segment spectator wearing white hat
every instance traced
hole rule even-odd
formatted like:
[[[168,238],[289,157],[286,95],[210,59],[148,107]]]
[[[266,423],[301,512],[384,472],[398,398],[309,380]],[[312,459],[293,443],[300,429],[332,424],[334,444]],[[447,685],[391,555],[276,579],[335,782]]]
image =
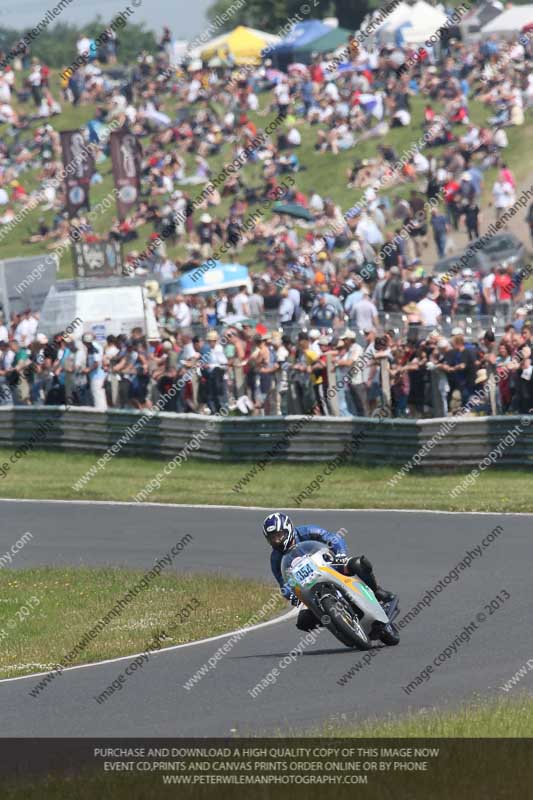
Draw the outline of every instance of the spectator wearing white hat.
[[[214,231],[213,224],[211,216],[207,213],[203,213],[200,219],[200,223],[197,229],[197,233],[200,243],[200,248],[201,254],[204,259],[210,258],[212,254],[212,250]]]
[[[104,386],[107,374],[103,366],[103,355],[99,348],[94,342],[93,334],[87,333],[82,336],[82,341],[85,346],[87,357],[86,367],[83,370],[87,377],[92,403],[96,410],[102,411],[106,411],[108,407],[106,394]]]
[[[202,349],[202,359],[204,366],[202,369],[206,383],[206,389],[205,400],[211,414],[217,414],[225,403],[225,383],[224,379],[228,361],[222,346],[218,341],[218,335],[216,331],[210,329],[206,336],[206,344]]]
[[[182,330],[186,330],[190,328],[192,320],[192,316],[190,306],[186,303],[183,295],[176,295],[175,302],[172,308],[172,314],[176,321],[176,326]]]
[[[321,355],[321,349],[319,344],[319,340],[321,335],[319,330],[313,327],[309,332],[308,336],[309,338],[309,349],[319,356]]]

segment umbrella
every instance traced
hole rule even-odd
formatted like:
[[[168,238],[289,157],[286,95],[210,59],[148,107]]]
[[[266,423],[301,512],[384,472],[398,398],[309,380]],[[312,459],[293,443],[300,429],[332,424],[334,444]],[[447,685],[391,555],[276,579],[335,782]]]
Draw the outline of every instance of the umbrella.
[[[274,203],[273,210],[279,214],[283,214],[308,221],[314,221],[314,217],[309,210],[296,203],[285,204],[279,203]]]
[[[281,70],[270,68],[266,70],[265,76],[269,82],[276,82],[284,78],[285,78],[285,74]]]
[[[357,66],[351,63],[342,63],[337,66],[337,72],[341,74],[359,71]]]
[[[304,77],[308,77],[309,73],[308,69],[304,64],[298,63],[293,63],[288,66],[288,74],[292,75],[296,74]]]

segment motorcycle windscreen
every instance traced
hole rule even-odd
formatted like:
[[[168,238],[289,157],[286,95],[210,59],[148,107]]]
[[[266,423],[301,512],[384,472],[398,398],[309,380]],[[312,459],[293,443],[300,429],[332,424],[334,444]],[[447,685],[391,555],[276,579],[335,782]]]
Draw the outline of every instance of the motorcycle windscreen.
[[[297,566],[297,560],[307,558],[315,553],[319,553],[325,549],[325,545],[317,542],[307,541],[299,544],[294,547],[287,553],[283,557],[281,564],[281,570],[284,581],[287,582],[290,576],[291,570]]]

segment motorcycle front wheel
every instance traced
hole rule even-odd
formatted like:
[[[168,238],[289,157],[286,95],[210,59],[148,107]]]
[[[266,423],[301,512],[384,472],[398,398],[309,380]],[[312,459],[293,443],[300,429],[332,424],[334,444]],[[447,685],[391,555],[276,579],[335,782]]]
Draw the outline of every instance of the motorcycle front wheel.
[[[385,625],[379,635],[381,642],[387,646],[395,646],[399,644],[400,640],[400,635],[398,630],[394,624],[390,623]]]
[[[321,605],[325,615],[329,618],[329,622],[323,621],[324,626],[342,643],[346,646],[352,648],[356,648],[360,650],[368,650],[371,646],[371,642],[368,636],[362,627],[353,609],[345,598],[340,599],[330,595],[326,595],[321,598]]]

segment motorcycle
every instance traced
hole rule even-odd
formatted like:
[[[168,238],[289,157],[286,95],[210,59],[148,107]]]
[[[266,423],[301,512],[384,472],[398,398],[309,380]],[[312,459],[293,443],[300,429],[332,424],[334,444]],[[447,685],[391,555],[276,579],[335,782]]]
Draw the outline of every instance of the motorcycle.
[[[346,576],[334,569],[334,556],[326,545],[308,540],[297,545],[285,554],[281,563],[281,570],[285,583],[289,584],[297,597],[338,640],[348,647],[366,651],[372,647],[372,641],[377,639],[388,646],[398,645],[400,639],[398,629],[392,622],[400,612],[397,599],[385,604],[379,602],[370,588],[358,576]]]

